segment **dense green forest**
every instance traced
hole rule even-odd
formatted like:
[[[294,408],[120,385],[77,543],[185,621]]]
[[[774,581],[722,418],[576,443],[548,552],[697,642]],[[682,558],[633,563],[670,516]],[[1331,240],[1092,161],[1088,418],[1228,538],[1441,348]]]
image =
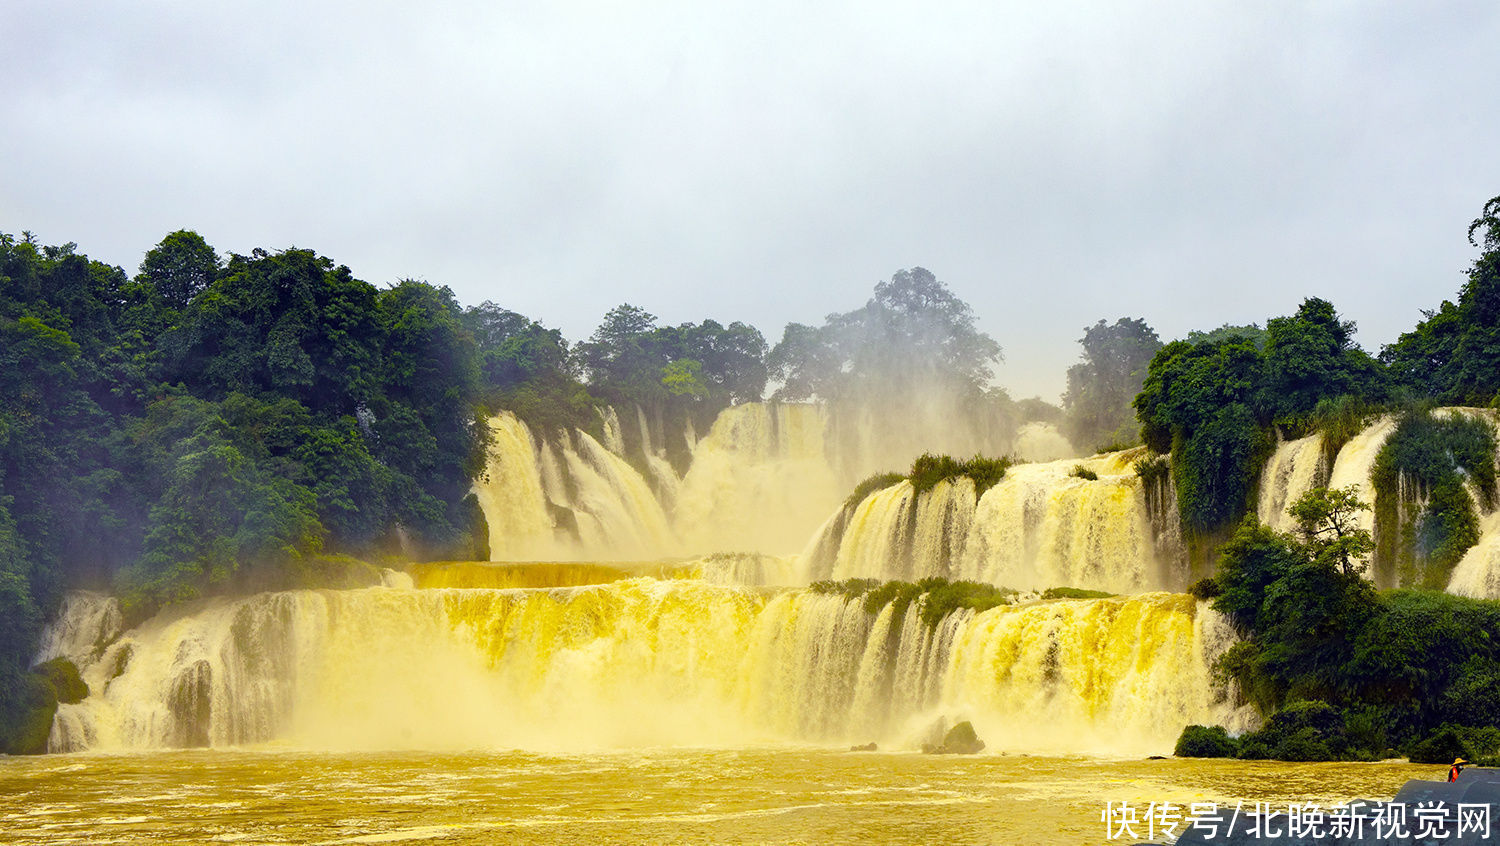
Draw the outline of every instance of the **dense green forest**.
[[[1444,763],[1459,755],[1477,761],[1500,764],[1500,645],[1491,634],[1500,629],[1500,601],[1461,598],[1435,590],[1376,590],[1363,573],[1363,556],[1373,549],[1373,538],[1354,524],[1353,515],[1367,507],[1349,490],[1313,489],[1294,506],[1299,530],[1281,535],[1248,518],[1222,548],[1218,574],[1195,585],[1192,591],[1226,614],[1243,637],[1222,658],[1218,667],[1268,719],[1261,729],[1233,739],[1221,729],[1191,726],[1178,742],[1178,755],[1296,760],[1379,759],[1399,751],[1422,763]]]
[[[1323,433],[1325,454],[1330,457],[1378,411],[1396,411],[1413,417],[1436,405],[1495,406],[1500,390],[1500,197],[1490,200],[1468,230],[1471,243],[1481,248],[1455,303],[1447,301],[1374,357],[1353,344],[1354,323],[1342,320],[1332,304],[1320,298],[1307,298],[1293,315],[1269,318],[1265,326],[1225,327],[1162,346],[1150,362],[1141,391],[1134,400],[1143,440],[1153,451],[1172,454],[1172,475],[1184,528],[1200,568],[1210,565],[1217,545],[1228,538],[1252,504],[1258,473],[1278,437],[1297,437],[1316,429]],[[1415,465],[1439,461],[1438,451],[1407,450],[1387,460],[1387,482],[1397,470],[1424,478],[1424,486],[1437,483],[1438,469]],[[1429,441],[1412,430],[1395,439],[1395,444]],[[1438,486],[1449,501],[1459,499],[1452,485]]]
[[[1498,196],[1469,227],[1470,243],[1481,248],[1455,303],[1446,301],[1374,359],[1350,343],[1351,328],[1323,300],[1307,299],[1294,317],[1270,319],[1265,327],[1228,327],[1165,346],[1151,362],[1143,391],[1135,401],[1147,445],[1172,454],[1171,469],[1185,531],[1216,571],[1192,589],[1229,617],[1241,637],[1218,667],[1269,720],[1262,729],[1235,739],[1220,728],[1189,726],[1178,743],[1178,754],[1297,760],[1372,759],[1400,752],[1419,762],[1444,762],[1460,755],[1483,763],[1500,764],[1500,602],[1444,594],[1452,568],[1479,537],[1477,513],[1497,506],[1497,445],[1493,425],[1471,416],[1433,414],[1434,405],[1500,406],[1500,203]],[[1320,431],[1327,460],[1377,412],[1395,412],[1396,424],[1374,462],[1375,503],[1360,502],[1354,490],[1315,488],[1294,504],[1297,531],[1279,534],[1250,516],[1259,471],[1275,438]],[[1372,507],[1377,511],[1375,535],[1357,526],[1356,514]],[[1404,589],[1376,590],[1377,582]]]

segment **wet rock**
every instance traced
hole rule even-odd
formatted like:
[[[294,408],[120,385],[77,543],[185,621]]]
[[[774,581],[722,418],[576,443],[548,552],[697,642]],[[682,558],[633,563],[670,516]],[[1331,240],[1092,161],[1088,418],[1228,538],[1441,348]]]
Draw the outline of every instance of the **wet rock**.
[[[933,754],[975,754],[985,749],[985,743],[979,739],[971,723],[966,720],[958,723],[948,730],[940,744],[924,743],[922,748],[924,753]]]
[[[206,747],[210,745],[209,729],[212,707],[212,670],[208,662],[200,659],[187,667],[174,679],[168,698],[168,706],[173,719],[170,741],[172,746],[183,748]]]

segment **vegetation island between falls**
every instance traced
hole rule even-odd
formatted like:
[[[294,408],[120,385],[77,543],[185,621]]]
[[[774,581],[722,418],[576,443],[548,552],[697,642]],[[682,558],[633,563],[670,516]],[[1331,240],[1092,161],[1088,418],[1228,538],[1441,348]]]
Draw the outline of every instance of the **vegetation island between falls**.
[[[667,457],[679,473],[692,461],[682,432],[704,431],[723,408],[751,401],[824,403],[832,427],[863,419],[897,431],[922,415],[935,398],[1007,438],[1029,423],[1052,423],[1083,448],[1146,447],[1134,471],[1159,501],[1175,505],[1195,579],[1191,592],[1227,616],[1241,637],[1217,667],[1266,718],[1263,729],[1234,738],[1219,727],[1188,727],[1177,753],[1300,760],[1380,758],[1500,760],[1500,603],[1442,593],[1453,567],[1479,537],[1479,514],[1497,507],[1494,413],[1500,405],[1500,197],[1492,198],[1467,232],[1478,252],[1459,291],[1375,356],[1358,347],[1332,302],[1309,296],[1290,315],[1196,331],[1164,345],[1144,319],[1124,317],[1087,326],[1060,405],[1013,397],[992,383],[1001,345],[975,328],[973,311],[929,271],[913,267],[877,284],[867,304],[814,325],[788,324],[774,347],[753,325],[712,320],[668,326],[637,305],[615,307],[585,342],[490,302],[464,307],[445,286],[405,278],[379,288],[311,249],[219,253],[193,231],[174,231],[146,253],[136,274],[87,258],[73,243],[44,247],[30,233],[0,234],[0,752],[42,752],[54,709],[88,692],[66,660],[31,667],[41,630],[70,589],[112,591],[132,622],[190,598],[299,587],[347,587],[373,583],[383,563],[488,558],[487,529],[471,486],[484,471],[489,415],[505,409],[545,438],[579,430],[600,436],[605,408],[633,408],[666,437]],[[1379,415],[1395,415],[1395,429],[1375,460],[1373,503],[1323,483],[1297,503],[1298,530],[1279,534],[1254,519],[1259,476],[1277,442],[1320,432],[1326,461]],[[903,613],[918,600],[928,626],[959,607],[981,611],[1015,599],[1003,586],[929,580],[819,582],[810,589],[859,599],[868,613]],[[872,476],[850,494],[848,505],[904,480],[919,494],[946,479],[969,477],[979,494],[1002,478],[1013,459],[924,455],[907,474]],[[647,433],[632,415],[621,415],[621,435],[633,462]],[[1358,530],[1351,516],[1373,508],[1376,532]],[[1484,409],[1470,414],[1436,413],[1443,405]]]

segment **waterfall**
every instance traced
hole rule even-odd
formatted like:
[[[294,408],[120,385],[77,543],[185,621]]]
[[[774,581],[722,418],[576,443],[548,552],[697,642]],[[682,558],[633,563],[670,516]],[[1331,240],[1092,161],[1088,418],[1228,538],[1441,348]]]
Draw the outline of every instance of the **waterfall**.
[[[1500,509],[1481,518],[1479,542],[1472,546],[1454,567],[1446,590],[1451,593],[1481,599],[1500,599]]]
[[[1372,506],[1371,510],[1360,512],[1357,518],[1360,527],[1373,534],[1375,530],[1374,517],[1375,490],[1371,477],[1375,462],[1386,441],[1395,430],[1397,419],[1395,415],[1383,415],[1353,438],[1340,449],[1330,474],[1328,486],[1331,490],[1354,486],[1360,500]]]
[[[672,520],[687,549],[701,553],[733,550],[786,553],[798,550],[821,519],[844,495],[825,454],[824,435],[826,419],[821,407],[810,404],[748,403],[725,409],[697,445],[676,497]]]
[[[590,749],[663,744],[726,745],[771,741],[864,742],[910,747],[936,719],[972,719],[995,749],[1095,751],[1166,749],[1185,723],[1211,723],[1231,715],[1211,684],[1200,610],[1189,596],[1162,594],[957,611],[928,626],[920,603],[867,610],[862,600],[804,590],[769,591],[686,580],[632,578],[586,587],[519,589],[391,589],[295,591],[204,602],[161,615],[116,637],[104,650],[77,655],[90,697],[59,709],[50,743],[53,751],[281,743],[321,749],[462,748]],[[59,627],[80,630],[90,610],[71,602]]]
[[[581,551],[587,555],[611,558],[651,557],[675,549],[677,545],[663,509],[649,486],[636,469],[618,455],[608,450],[587,433],[575,431],[570,445],[563,448],[562,456],[573,494],[569,504],[576,520]]]
[[[796,554],[776,556],[752,553],[714,553],[704,558],[678,565],[671,573],[677,578],[698,578],[713,584],[735,586],[788,586],[802,583]]]
[[[1454,567],[1447,588],[1450,593],[1481,599],[1500,599],[1500,507],[1485,514],[1484,507],[1485,499],[1472,481],[1466,481],[1466,487],[1480,515],[1480,536],[1478,542],[1470,548]],[[1490,409],[1446,408],[1435,410],[1436,414],[1463,415],[1489,423],[1500,442],[1500,418]],[[1497,455],[1497,476],[1500,476],[1500,455]]]
[[[561,552],[546,498],[534,441],[528,428],[511,413],[503,413],[490,419],[489,424],[492,437],[485,473],[475,484],[475,493],[488,524],[491,556],[497,560],[551,557]]]
[[[1139,449],[1089,458],[1010,466],[1002,480],[976,500],[971,479],[944,481],[918,496],[907,481],[879,491],[828,519],[803,552],[808,579],[846,578],[911,579],[933,576],[973,580],[1024,590],[1069,586],[1122,592],[1186,586],[1184,569],[1174,549],[1158,550],[1145,490],[1133,467]],[[1074,475],[1078,467],[1096,474],[1096,480]]]
[[[911,522],[907,517],[916,494],[910,483],[905,481],[872,494],[856,505],[843,530],[831,569],[815,571],[812,577],[842,579],[854,577],[885,579],[897,579],[909,576],[907,565],[910,559],[905,545],[907,528]],[[811,562],[815,567],[822,562]]]
[[[489,528],[491,556],[493,560],[524,560],[651,557],[672,551],[678,546],[660,502],[647,482],[624,458],[586,433],[576,430],[558,443],[537,443],[527,425],[506,411],[490,419],[492,438],[485,474],[474,487]],[[618,421],[610,409],[603,416],[606,441],[622,449]]]
[[[626,453],[626,448],[617,410],[610,405],[599,409],[604,444],[611,452],[623,457]],[[644,433],[644,421],[642,421],[643,437],[649,437],[649,433]],[[649,443],[647,449],[649,453]]]
[[[680,479],[666,458],[641,409],[635,409],[642,449],[632,465],[618,414],[612,407],[600,410],[603,441],[577,430],[539,439],[510,412],[498,415],[489,422],[493,436],[486,473],[474,487],[489,526],[491,558],[498,561],[561,559],[647,559],[686,552],[701,554],[730,550],[783,554],[798,550],[821,516],[836,504],[842,492],[824,452],[824,411],[815,405],[747,403],[723,410],[706,436],[685,435],[693,453],[689,471]]]
[[[1059,750],[1107,747],[1111,739],[1172,736],[1205,714],[1205,703],[1213,686],[1195,639],[1193,598],[1178,594],[1147,594],[1127,599],[1045,603],[993,610],[977,616],[958,633],[942,698],[949,707],[970,714],[979,733],[1004,747],[1021,746]]]
[[[96,660],[107,645],[118,636],[123,626],[123,616],[118,603],[114,598],[92,592],[81,591],[66,594],[55,621],[45,629],[33,665],[57,658],[65,658],[79,665]]]
[[[1013,450],[1015,455],[1027,461],[1042,462],[1061,460],[1077,455],[1077,450],[1054,424],[1042,422],[1032,422],[1023,425],[1018,429]]]
[[[1290,507],[1306,492],[1317,486],[1323,467],[1323,438],[1318,434],[1296,440],[1280,442],[1262,472],[1258,501],[1258,519],[1264,524],[1278,531],[1289,531],[1295,527],[1295,521],[1290,514]]]

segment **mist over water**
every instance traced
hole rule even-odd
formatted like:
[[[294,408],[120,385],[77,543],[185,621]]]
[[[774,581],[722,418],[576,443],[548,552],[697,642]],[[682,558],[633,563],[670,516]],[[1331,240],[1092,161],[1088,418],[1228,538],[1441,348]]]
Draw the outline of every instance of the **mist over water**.
[[[271,593],[176,607],[126,632],[115,601],[88,593],[71,596],[37,657],[67,657],[79,665],[92,695],[59,708],[48,745],[54,751],[278,744],[346,751],[508,749],[571,753],[642,747],[879,743],[881,748],[914,749],[957,720],[970,720],[993,751],[1112,754],[1165,753],[1185,724],[1250,725],[1254,714],[1209,671],[1234,638],[1223,618],[1183,593],[1188,575],[1175,523],[1133,469],[1142,450],[1012,466],[998,483],[979,494],[966,476],[942,481],[920,494],[905,480],[846,504],[836,456],[852,454],[834,419],[817,405],[781,403],[733,406],[700,437],[688,434],[693,462],[680,477],[665,460],[660,436],[645,426],[640,455],[627,450],[615,416],[601,440],[577,431],[541,439],[508,413],[496,416],[488,476],[477,485],[496,562],[439,562],[388,573],[382,588]],[[1123,594],[1101,599],[1037,601],[926,618],[923,598],[900,608],[802,587],[819,579],[917,580],[931,576],[976,580],[1028,592],[1066,586]],[[1316,438],[1281,444],[1267,463],[1261,496],[1265,517],[1285,524],[1285,506],[1321,477],[1366,480],[1391,422],[1382,418],[1351,439],[1328,469]],[[1482,594],[1495,589],[1494,518],[1489,514],[1481,542],[1455,571],[1453,590]]]
[[[706,434],[688,444],[692,463],[680,478],[665,457],[663,439],[641,415],[642,449],[628,452],[613,409],[606,415],[603,442],[578,431],[541,439],[511,413],[496,415],[489,424],[494,435],[485,474],[474,487],[488,522],[491,559],[499,561],[568,560],[632,560],[733,551],[789,554],[799,550],[857,482],[871,473],[905,468],[925,450],[915,446],[942,429],[934,418],[926,430],[915,420],[899,445],[890,443],[888,428],[860,415],[851,418],[811,403],[745,403],[722,411]],[[962,435],[963,425],[950,426],[955,455],[1004,455],[1016,449],[1050,457],[1072,451],[1066,440],[1048,424],[1027,424],[1016,441],[989,441],[976,435]]]
[[[1147,752],[1168,749],[1184,723],[1235,719],[1233,696],[1210,680],[1210,661],[1231,642],[1224,621],[1183,595],[1155,594],[954,612],[930,627],[917,608],[871,616],[857,599],[805,591],[767,591],[707,584],[697,579],[628,579],[595,586],[547,589],[389,589],[287,592],[219,602],[129,631],[96,656],[84,638],[58,648],[79,663],[94,695],[77,705],[62,705],[50,743],[54,751],[284,743],[315,749],[525,749],[554,752],[649,746],[729,746],[773,742],[865,743],[915,749],[937,724],[968,718],[1000,749],[1038,751]],[[77,619],[98,615],[109,599],[69,607]]]

